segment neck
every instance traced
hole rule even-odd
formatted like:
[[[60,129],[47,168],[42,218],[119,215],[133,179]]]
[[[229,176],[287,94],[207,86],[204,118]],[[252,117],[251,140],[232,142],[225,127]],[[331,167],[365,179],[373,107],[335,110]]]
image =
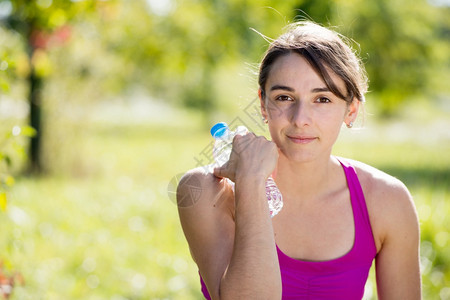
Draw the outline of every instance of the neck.
[[[339,166],[339,162],[333,156],[329,156],[324,159],[319,159],[307,162],[301,162],[294,163],[283,156],[280,156],[275,174],[274,175],[277,185],[282,192],[284,197],[288,199],[296,199],[296,201],[307,201],[316,199],[322,194],[327,192],[332,185],[332,178],[335,178],[336,166]]]

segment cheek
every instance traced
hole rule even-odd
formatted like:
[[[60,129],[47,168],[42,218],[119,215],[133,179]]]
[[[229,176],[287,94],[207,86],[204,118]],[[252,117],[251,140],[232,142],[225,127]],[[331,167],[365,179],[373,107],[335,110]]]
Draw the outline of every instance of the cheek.
[[[279,124],[276,123],[278,122],[271,121],[273,122],[269,122],[268,128],[270,135],[270,139],[276,144],[279,149],[281,144],[281,133],[279,128],[280,128]]]
[[[345,119],[346,114],[346,110],[341,107],[333,107],[332,109],[325,107],[321,107],[319,106],[316,112],[316,116],[321,116],[321,119],[326,120],[330,123],[337,124],[340,126],[341,124]]]
[[[269,100],[270,101],[267,101],[266,109],[266,113],[267,113],[270,119],[275,120],[282,118],[280,117],[285,117],[286,112],[282,108],[282,107],[276,105],[276,104]]]
[[[323,119],[323,123],[322,124],[327,127],[326,131],[330,133],[330,137],[333,136],[333,139],[336,139],[341,131],[342,125],[344,121],[344,116],[339,112],[340,113],[329,114],[326,119]]]

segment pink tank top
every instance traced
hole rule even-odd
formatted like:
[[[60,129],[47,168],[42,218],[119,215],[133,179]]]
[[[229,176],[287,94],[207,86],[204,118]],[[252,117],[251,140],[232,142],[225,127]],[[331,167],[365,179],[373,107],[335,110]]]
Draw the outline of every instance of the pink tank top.
[[[277,246],[277,250],[281,273],[282,283],[282,299],[333,299],[337,300],[342,299],[350,300],[355,299],[362,299],[365,285],[372,262],[376,255],[376,248],[363,192],[355,170],[349,163],[340,159],[340,161],[345,173],[350,194],[355,227],[355,238],[353,246],[350,251],[343,256],[332,260],[324,261],[306,261],[294,259],[284,254]],[[207,300],[211,298],[204,283],[201,277],[202,292]]]

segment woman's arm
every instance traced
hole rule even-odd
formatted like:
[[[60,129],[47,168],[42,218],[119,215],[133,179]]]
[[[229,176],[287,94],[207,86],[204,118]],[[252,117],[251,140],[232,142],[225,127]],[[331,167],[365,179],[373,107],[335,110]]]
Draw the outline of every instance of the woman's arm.
[[[281,299],[281,278],[273,231],[272,224],[269,213],[265,192],[265,181],[257,180],[250,178],[246,178],[241,180],[237,179],[236,186],[236,224],[234,246],[229,266],[223,277],[220,291],[220,295],[225,299]]]
[[[378,234],[376,237],[380,242],[380,248],[376,258],[376,275],[378,295],[380,300],[393,299],[421,299],[421,280],[419,264],[419,224],[417,214],[412,197],[406,187],[399,180],[384,174],[373,187],[375,197],[373,202],[376,202],[377,209],[374,217]]]
[[[265,180],[273,169],[277,158],[276,146],[263,138],[258,138],[251,134],[244,137],[237,137],[233,145],[234,150],[230,162],[224,167],[215,171],[216,176],[229,177],[235,181],[235,198],[225,180],[221,180],[213,175],[196,171],[186,174],[180,182],[177,194],[182,203],[194,203],[186,207],[179,205],[180,220],[194,260],[197,264],[210,294],[213,299],[274,299],[281,298],[281,280],[271,220],[269,214],[265,192]],[[184,199],[191,196],[189,182],[200,182],[201,195],[196,199]],[[271,163],[263,163],[265,156],[275,156]]]
[[[200,169],[196,169],[185,174],[179,183],[177,192],[179,217],[191,254],[199,269],[201,275],[207,287],[212,299],[219,299],[219,290],[221,279],[229,263],[233,247],[235,223],[233,217],[234,205],[231,201],[232,193],[231,189],[225,180],[221,181],[212,174],[204,172]]]

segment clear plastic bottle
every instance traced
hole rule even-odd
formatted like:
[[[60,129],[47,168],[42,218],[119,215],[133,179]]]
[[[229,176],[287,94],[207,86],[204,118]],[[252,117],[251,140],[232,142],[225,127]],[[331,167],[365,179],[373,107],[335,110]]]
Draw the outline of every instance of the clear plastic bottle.
[[[211,129],[211,135],[214,137],[215,141],[213,150],[213,154],[215,161],[218,166],[221,166],[226,163],[229,159],[231,154],[232,148],[232,143],[233,139],[236,134],[244,134],[249,131],[243,126],[239,126],[235,131],[231,131],[226,123],[221,122],[214,125]],[[271,217],[274,217],[282,209],[283,205],[282,195],[272,177],[270,175],[266,182],[266,196],[268,201],[269,209]]]

